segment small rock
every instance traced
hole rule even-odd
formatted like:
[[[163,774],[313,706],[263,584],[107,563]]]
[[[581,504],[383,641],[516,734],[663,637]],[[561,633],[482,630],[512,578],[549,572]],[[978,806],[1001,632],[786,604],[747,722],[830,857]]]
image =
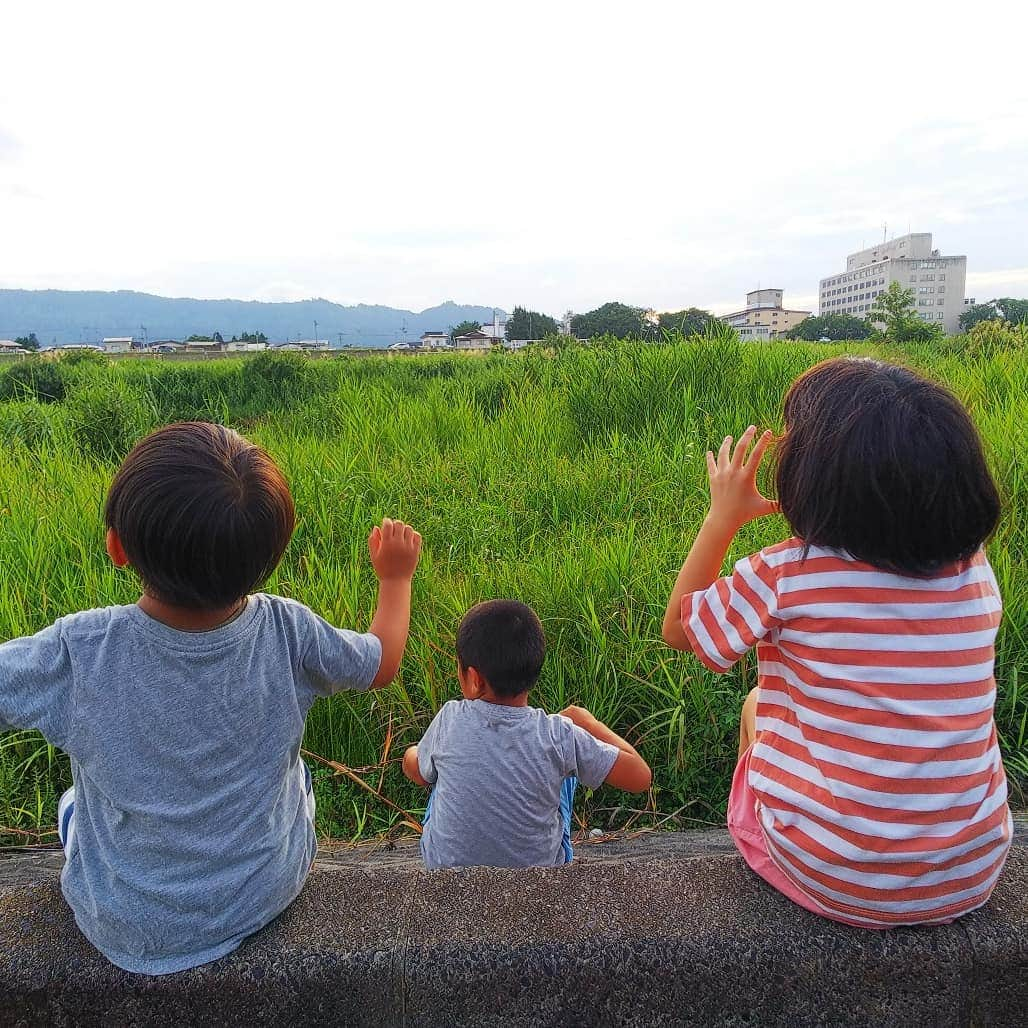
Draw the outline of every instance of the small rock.
[[[603,830],[599,828],[594,828],[590,830],[589,835],[590,838],[595,839],[602,838],[604,834]]]

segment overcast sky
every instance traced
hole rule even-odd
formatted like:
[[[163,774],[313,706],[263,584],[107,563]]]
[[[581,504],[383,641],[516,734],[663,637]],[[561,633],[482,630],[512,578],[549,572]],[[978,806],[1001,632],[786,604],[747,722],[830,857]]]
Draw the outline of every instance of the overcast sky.
[[[944,253],[967,254],[969,296],[1028,295],[1028,77],[1024,72],[1027,5],[985,0],[976,4],[820,3],[547,2],[291,3],[180,1],[164,4],[97,2],[4,5],[0,70],[0,287],[134,289],[169,295],[280,300],[312,297],[421,309],[444,300],[559,312],[586,310],[612,298],[659,309],[737,307],[757,285],[785,288],[787,306],[813,306],[819,278],[843,269],[845,254],[892,234],[929,230]]]

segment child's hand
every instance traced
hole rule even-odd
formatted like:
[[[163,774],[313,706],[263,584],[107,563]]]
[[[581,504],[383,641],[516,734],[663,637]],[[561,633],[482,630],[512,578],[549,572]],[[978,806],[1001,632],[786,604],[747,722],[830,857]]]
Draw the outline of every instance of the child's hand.
[[[726,436],[716,457],[709,450],[706,455],[711,494],[710,519],[729,523],[735,530],[752,520],[778,512],[778,503],[762,496],[756,484],[756,474],[765,452],[774,437],[769,430],[763,433],[747,456],[747,452],[756,434],[756,428],[750,425],[740,438],[733,454],[731,450],[732,436]]]
[[[580,727],[585,727],[586,723],[590,723],[595,720],[590,712],[585,707],[571,705],[559,712],[561,716],[566,717]]]
[[[401,521],[384,518],[381,526],[374,527],[369,537],[368,544],[370,558],[377,577],[380,581],[395,580],[408,581],[412,578],[418,563],[421,545],[421,536],[410,526]]]

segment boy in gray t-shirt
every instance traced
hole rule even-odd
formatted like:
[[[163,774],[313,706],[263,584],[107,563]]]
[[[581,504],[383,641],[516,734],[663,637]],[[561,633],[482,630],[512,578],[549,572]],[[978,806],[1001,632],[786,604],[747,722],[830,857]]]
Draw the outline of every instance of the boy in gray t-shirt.
[[[367,635],[334,628],[298,602],[252,592],[277,566],[294,528],[294,506],[284,476],[266,453],[226,427],[189,422],[164,428],[141,441],[124,461],[111,487],[105,510],[108,554],[117,566],[131,565],[143,581],[139,603],[71,614],[38,634],[0,644],[0,727],[36,728],[69,754],[74,785],[60,801],[58,829],[67,855],[61,887],[84,935],[115,964],[129,971],[163,975],[222,957],[284,910],[299,893],[316,851],[311,782],[299,753],[307,713],[316,698],[344,689],[380,688],[395,676],[406,644],[412,580],[421,539],[408,525],[387,519],[370,534],[369,551],[380,584],[377,608]]]
[[[569,707],[556,716],[528,705],[528,693],[540,674],[545,654],[545,639],[540,621],[530,607],[517,601],[495,600],[475,605],[463,618],[457,634],[457,670],[463,699],[444,704],[417,745],[406,749],[402,771],[416,784],[432,786],[420,848],[428,868],[481,865],[515,867],[562,865],[573,859],[570,838],[572,801],[577,780],[593,789],[604,783],[633,793],[649,789],[652,772],[633,747],[581,707]]]

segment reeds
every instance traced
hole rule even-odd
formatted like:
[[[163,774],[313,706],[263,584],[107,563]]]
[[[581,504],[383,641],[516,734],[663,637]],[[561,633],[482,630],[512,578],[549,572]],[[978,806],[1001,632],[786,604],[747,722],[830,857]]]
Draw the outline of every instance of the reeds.
[[[706,506],[705,449],[752,423],[780,429],[781,397],[798,372],[840,348],[787,342],[745,346],[723,335],[651,345],[606,341],[600,346],[515,355],[346,358],[314,362],[297,355],[182,366],[142,361],[57,367],[58,378],[21,371],[14,386],[0,378],[0,420],[0,639],[38,630],[68,611],[136,599],[133,577],[115,570],[104,555],[100,508],[118,456],[134,438],[155,425],[192,416],[226,421],[267,447],[284,468],[294,489],[299,519],[296,535],[267,589],[296,597],[340,626],[367,627],[375,592],[364,544],[370,524],[388,514],[414,522],[425,538],[423,562],[415,583],[411,639],[399,681],[374,696],[345,694],[317,703],[308,720],[306,747],[324,760],[357,772],[360,782],[327,763],[313,760],[320,832],[341,838],[388,830],[421,812],[425,796],[402,777],[397,761],[444,701],[455,696],[452,641],[460,615],[477,599],[512,596],[534,605],[546,628],[550,652],[532,702],[552,710],[573,702],[585,705],[637,744],[656,772],[645,817],[602,794],[582,799],[578,815],[587,822],[677,825],[722,819],[734,757],[739,707],[756,674],[752,659],[720,678],[664,646],[658,635],[666,594]],[[1007,608],[997,647],[998,725],[1016,802],[1023,803],[1028,770],[1028,479],[1023,457],[1028,441],[1028,364],[1020,354],[999,352],[976,357],[918,352],[915,361],[968,402],[984,436],[1006,502],[1004,519],[989,549]],[[31,732],[0,735],[0,841],[14,844],[53,826],[57,797],[70,780],[67,759]],[[780,518],[747,525],[733,547],[732,560],[786,535]]]

